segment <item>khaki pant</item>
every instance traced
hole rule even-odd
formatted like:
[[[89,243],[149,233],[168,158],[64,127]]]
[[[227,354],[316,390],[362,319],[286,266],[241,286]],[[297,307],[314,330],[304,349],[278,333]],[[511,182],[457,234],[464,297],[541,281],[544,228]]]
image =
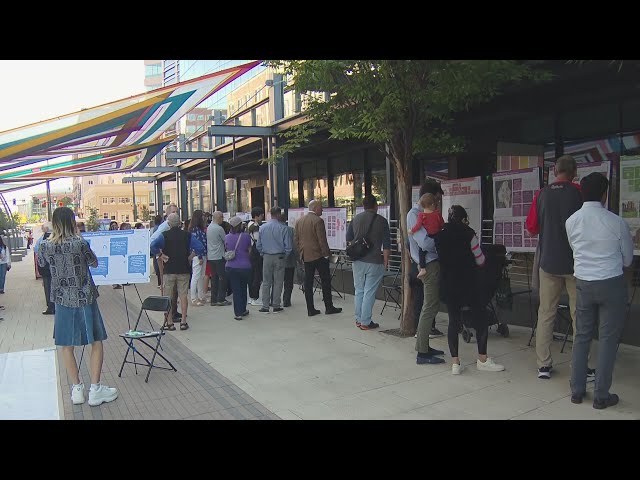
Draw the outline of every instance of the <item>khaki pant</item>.
[[[572,275],[555,275],[545,272],[541,267],[539,270],[539,281],[540,285],[539,292],[540,304],[538,312],[538,319],[536,331],[536,350],[538,367],[552,366],[551,347],[553,339],[553,334],[558,304],[564,287],[566,289],[569,299],[569,308],[572,322],[573,334],[575,337],[576,327],[576,278]],[[593,352],[594,343],[592,342],[591,348]]]
[[[439,310],[440,302],[439,296],[440,286],[440,265],[438,261],[431,261],[426,266],[426,270],[427,274],[422,279],[424,287],[424,298],[419,321],[415,349],[418,353],[427,354],[430,348],[429,341],[429,334],[436,316]]]

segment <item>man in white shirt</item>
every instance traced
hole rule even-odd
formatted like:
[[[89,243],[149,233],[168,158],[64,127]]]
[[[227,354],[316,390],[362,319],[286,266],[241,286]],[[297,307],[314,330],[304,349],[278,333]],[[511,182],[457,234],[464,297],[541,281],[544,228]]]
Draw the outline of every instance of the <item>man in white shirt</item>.
[[[609,393],[619,340],[623,329],[628,296],[627,287],[623,274],[623,266],[627,267],[633,262],[633,244],[629,228],[622,218],[603,208],[607,198],[608,180],[601,173],[593,173],[581,179],[581,187],[584,202],[582,208],[569,217],[565,224],[567,235],[574,257],[574,274],[576,278],[577,302],[576,328],[572,353],[571,398],[572,403],[581,403],[586,392],[587,359],[593,335],[599,318],[599,352],[596,371],[593,408],[602,409],[618,404],[618,395]]]
[[[250,260],[252,268],[249,284],[249,305],[262,307],[262,301],[260,297],[261,285],[263,274],[263,259],[257,249],[257,243],[259,239],[259,232],[260,226],[265,217],[264,210],[262,207],[254,207],[251,212],[252,220],[248,222],[247,231],[250,235],[252,239],[250,253]]]
[[[225,248],[225,231],[221,225],[223,221],[223,213],[219,211],[213,212],[213,219],[207,230],[207,258],[210,266],[211,274],[211,306],[226,306],[232,304],[225,299],[227,288],[227,275],[225,269],[225,262],[224,258]]]
[[[165,221],[160,224],[156,229],[154,233],[150,237],[150,244],[157,240],[158,237],[162,236],[163,232],[169,231],[171,227],[169,225],[167,220],[169,216],[174,213],[178,213],[179,209],[175,204],[171,203],[166,207],[165,212]],[[179,321],[182,316],[177,310],[178,302],[178,296],[177,289],[174,289],[172,296],[171,302],[172,308],[172,317],[175,321]],[[158,261],[159,265],[163,262]],[[162,277],[160,282],[162,285]]]

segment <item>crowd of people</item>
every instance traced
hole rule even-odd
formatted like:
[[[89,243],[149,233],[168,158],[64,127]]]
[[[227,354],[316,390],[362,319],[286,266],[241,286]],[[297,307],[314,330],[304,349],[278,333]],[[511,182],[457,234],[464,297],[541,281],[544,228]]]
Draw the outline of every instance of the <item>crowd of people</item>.
[[[609,184],[606,177],[596,172],[583,178],[580,185],[573,183],[578,168],[572,156],[561,156],[555,166],[556,181],[537,192],[527,217],[526,228],[540,239],[535,257],[540,299],[536,336],[538,379],[551,379],[552,366],[551,345],[557,306],[564,288],[568,294],[574,334],[571,368],[571,402],[580,404],[586,395],[586,382],[595,381],[593,408],[602,409],[618,404],[618,396],[609,392],[627,301],[627,288],[622,272],[633,260],[633,243],[629,229],[623,219],[604,208]],[[157,216],[151,224],[150,250],[159,284],[173,302],[164,330],[188,329],[188,306],[205,306],[210,282],[210,306],[233,306],[234,319],[242,320],[249,315],[248,305],[259,306],[258,312],[276,314],[290,306],[296,268],[304,271],[302,282],[309,318],[323,313],[315,308],[313,292],[317,273],[327,315],[342,313],[333,303],[329,262],[330,254],[320,200],[311,200],[308,213],[290,227],[279,206],[272,208],[267,223],[262,207],[253,208],[249,223],[234,215],[226,222],[221,211],[209,214],[197,209],[188,222],[182,223],[176,205],[167,206],[164,218]],[[438,183],[428,181],[420,188],[420,199],[407,214],[408,234],[406,240],[411,255],[410,286],[415,303],[417,365],[445,363],[443,351],[430,347],[429,339],[442,334],[434,326],[441,301],[446,304],[449,317],[447,337],[453,375],[460,375],[464,369],[457,347],[463,308],[469,310],[477,339],[477,370],[497,373],[506,369],[488,356],[488,328],[486,282],[487,259],[462,205],[450,206],[445,220],[440,212],[443,192]],[[72,347],[91,344],[89,405],[96,405],[117,399],[117,390],[100,384],[102,342],[107,336],[96,300],[99,295],[87,268],[97,265],[96,257],[85,240],[71,210],[62,206],[54,211],[52,222],[43,224],[43,235],[35,245],[47,306],[44,314],[55,314],[54,339],[62,348],[65,365],[73,381],[72,403],[84,403],[85,396]],[[346,233],[353,272],[356,328],[367,331],[380,327],[371,319],[376,293],[389,266],[391,243],[389,224],[378,212],[377,198],[367,194],[363,199],[364,211],[353,218]],[[0,288],[7,268],[7,250],[0,238]],[[599,341],[596,368],[589,368],[589,361],[596,362],[592,339],[597,330]],[[132,229],[131,224],[111,222],[110,229]],[[140,222],[134,228],[145,228]]]

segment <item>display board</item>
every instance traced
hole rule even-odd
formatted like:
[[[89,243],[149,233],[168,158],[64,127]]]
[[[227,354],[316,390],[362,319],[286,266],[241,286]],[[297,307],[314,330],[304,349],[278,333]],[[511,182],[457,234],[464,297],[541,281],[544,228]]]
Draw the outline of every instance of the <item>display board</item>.
[[[86,232],[81,234],[98,258],[98,266],[90,269],[95,285],[107,285],[133,283],[150,283],[150,271],[149,267],[150,257],[150,237],[148,228],[135,230]]]
[[[449,209],[452,205],[459,205],[465,208],[469,219],[469,226],[475,231],[479,238],[482,234],[482,207],[481,184],[481,176],[461,179],[447,180],[441,181],[441,187],[444,192],[442,199],[442,214],[446,223]]]
[[[346,208],[324,208],[323,211],[322,218],[324,219],[326,232],[329,248],[332,250],[346,250],[346,233],[347,213]]]
[[[604,162],[588,163],[577,164],[577,177],[572,181],[579,184],[581,179],[590,174],[596,172],[601,173],[606,176],[607,179],[610,179],[610,161],[602,161]],[[556,179],[553,168],[549,168],[548,179],[548,184],[555,183]],[[607,202],[605,206],[608,208],[608,197]],[[609,189],[609,195],[611,190]]]
[[[412,206],[416,204],[419,200],[420,196],[419,194],[421,186],[413,186],[412,189]]]
[[[619,211],[621,216],[629,226],[633,240],[634,246],[634,255],[640,255],[640,156],[621,156],[620,163],[620,180]]]
[[[378,205],[378,209],[377,213],[385,218],[389,223],[390,219],[390,206],[388,205]],[[364,212],[364,207],[360,206],[361,207],[356,207],[355,212],[356,216],[357,215],[361,213]]]
[[[308,213],[308,209],[306,208],[291,208],[289,209],[288,210],[288,222],[287,222],[289,226],[295,227],[295,223],[307,213]]]
[[[537,235],[532,237],[526,229],[526,219],[535,193],[541,188],[540,179],[540,167],[526,169],[493,173],[494,225],[494,243],[504,245],[508,251],[521,252],[535,252],[538,241]]]

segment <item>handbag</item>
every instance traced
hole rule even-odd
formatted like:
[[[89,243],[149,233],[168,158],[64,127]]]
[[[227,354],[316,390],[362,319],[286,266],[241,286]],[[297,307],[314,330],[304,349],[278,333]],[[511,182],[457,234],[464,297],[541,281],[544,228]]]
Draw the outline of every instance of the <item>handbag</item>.
[[[354,241],[346,248],[346,252],[352,261],[358,260],[362,258],[368,254],[372,246],[372,242],[368,239],[371,232],[374,223],[378,216],[379,215],[375,214],[371,222],[367,231],[366,235]]]
[[[235,259],[236,253],[237,248],[242,235],[242,233],[240,233],[234,249],[230,251],[226,251],[223,255],[223,258],[227,261],[229,261]]]

